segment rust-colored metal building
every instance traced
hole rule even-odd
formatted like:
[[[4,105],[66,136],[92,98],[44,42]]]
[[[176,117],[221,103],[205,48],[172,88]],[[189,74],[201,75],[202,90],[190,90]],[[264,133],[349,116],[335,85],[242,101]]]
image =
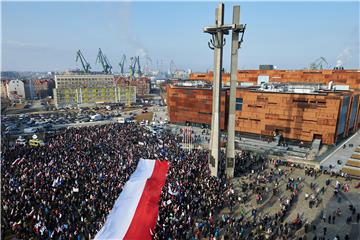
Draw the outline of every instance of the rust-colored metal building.
[[[168,85],[167,90],[167,105],[170,121],[174,123],[185,123],[187,122],[211,125],[212,103],[212,90],[211,86],[203,87],[177,87]],[[225,130],[225,118],[226,109],[223,107],[221,109],[221,115],[220,126],[222,130]],[[227,91],[225,88],[221,93],[221,106],[225,106],[229,104],[227,104]]]
[[[283,92],[275,90],[263,89],[256,87],[238,87],[236,97],[236,131],[240,133],[247,133],[265,136],[273,136],[274,133],[281,133],[284,138],[306,142],[310,142],[317,138],[321,139],[324,144],[332,144],[346,137],[351,133],[356,131],[360,126],[359,101],[360,91],[356,90],[346,91],[331,91],[322,89],[317,91],[304,91],[300,92],[288,90]],[[167,101],[169,117],[169,121],[173,123],[182,123],[186,122],[211,124],[212,96],[212,91],[211,87],[189,87],[169,85],[167,89]],[[229,89],[225,87],[222,91],[221,106],[221,129],[226,129],[229,93]],[[316,84],[309,85],[316,89]]]
[[[268,82],[280,82],[284,83],[299,82],[313,83],[328,84],[330,81],[337,85],[347,85],[353,89],[360,89],[360,70],[239,70],[237,74],[238,81],[239,85],[245,86],[254,85],[259,85],[259,83],[263,81]],[[212,82],[213,78],[213,72],[209,72],[207,73],[193,73],[189,75],[189,80],[201,80],[208,81]],[[230,77],[230,73],[223,73],[222,77],[224,85],[229,83]]]

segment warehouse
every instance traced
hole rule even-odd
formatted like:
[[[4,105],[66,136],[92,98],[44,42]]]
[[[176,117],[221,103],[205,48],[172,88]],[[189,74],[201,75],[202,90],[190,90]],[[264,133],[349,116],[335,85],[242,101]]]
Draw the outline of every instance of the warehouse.
[[[285,139],[311,142],[315,139],[321,139],[323,144],[333,144],[348,136],[359,128],[360,119],[359,108],[359,90],[334,90],[333,86],[320,84],[298,83],[268,83],[261,86],[251,87],[238,87],[236,95],[236,133],[254,134],[264,136],[282,135]],[[211,84],[200,87],[179,85],[169,85],[167,89],[167,100],[170,123],[184,123],[211,124],[212,96]],[[228,88],[223,88],[221,98],[221,126],[222,130],[226,129],[228,99],[230,93]]]

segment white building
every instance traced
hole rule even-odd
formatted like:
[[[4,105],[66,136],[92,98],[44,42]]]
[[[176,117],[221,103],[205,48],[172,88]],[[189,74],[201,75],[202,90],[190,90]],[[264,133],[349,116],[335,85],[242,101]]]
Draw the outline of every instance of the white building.
[[[25,89],[24,82],[18,79],[14,80],[10,80],[7,84],[7,94],[10,100],[13,101],[20,101],[20,102],[25,99]]]

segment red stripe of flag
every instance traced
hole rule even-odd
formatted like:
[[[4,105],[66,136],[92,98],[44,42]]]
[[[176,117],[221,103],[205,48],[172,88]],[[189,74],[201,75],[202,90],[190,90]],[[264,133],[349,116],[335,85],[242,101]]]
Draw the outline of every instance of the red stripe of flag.
[[[150,231],[154,230],[157,220],[158,214],[159,202],[161,194],[162,189],[165,184],[166,179],[166,175],[170,164],[166,161],[156,161],[154,169],[151,178],[148,179],[141,197],[137,208],[128,230],[125,235],[124,240],[129,239],[143,239],[141,240],[151,239]]]

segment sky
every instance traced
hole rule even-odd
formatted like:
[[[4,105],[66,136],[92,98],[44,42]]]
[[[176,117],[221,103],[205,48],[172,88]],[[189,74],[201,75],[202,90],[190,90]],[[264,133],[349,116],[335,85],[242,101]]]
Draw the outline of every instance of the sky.
[[[128,60],[131,56],[140,55],[140,63],[155,69],[168,70],[172,59],[177,69],[191,69],[198,72],[204,72],[213,69],[213,51],[208,48],[209,34],[203,32],[203,27],[213,25],[217,2],[1,2],[1,65],[3,71],[59,71],[81,67],[80,63],[75,61],[76,51],[80,48],[93,70],[100,70],[100,65],[95,63],[97,53],[99,48],[106,54],[115,71],[119,71],[119,62],[124,53]],[[320,57],[325,57],[331,69],[338,63],[349,69],[359,68],[359,18],[360,6],[359,2],[225,2],[225,23],[230,24],[232,19],[232,7],[238,3],[241,7],[240,22],[247,25],[242,46],[239,52],[239,69],[258,69],[260,64],[273,64],[279,69],[303,69]],[[227,72],[230,68],[230,55],[231,37],[229,34],[224,51],[224,67]],[[147,57],[151,58],[152,62],[144,60]]]

